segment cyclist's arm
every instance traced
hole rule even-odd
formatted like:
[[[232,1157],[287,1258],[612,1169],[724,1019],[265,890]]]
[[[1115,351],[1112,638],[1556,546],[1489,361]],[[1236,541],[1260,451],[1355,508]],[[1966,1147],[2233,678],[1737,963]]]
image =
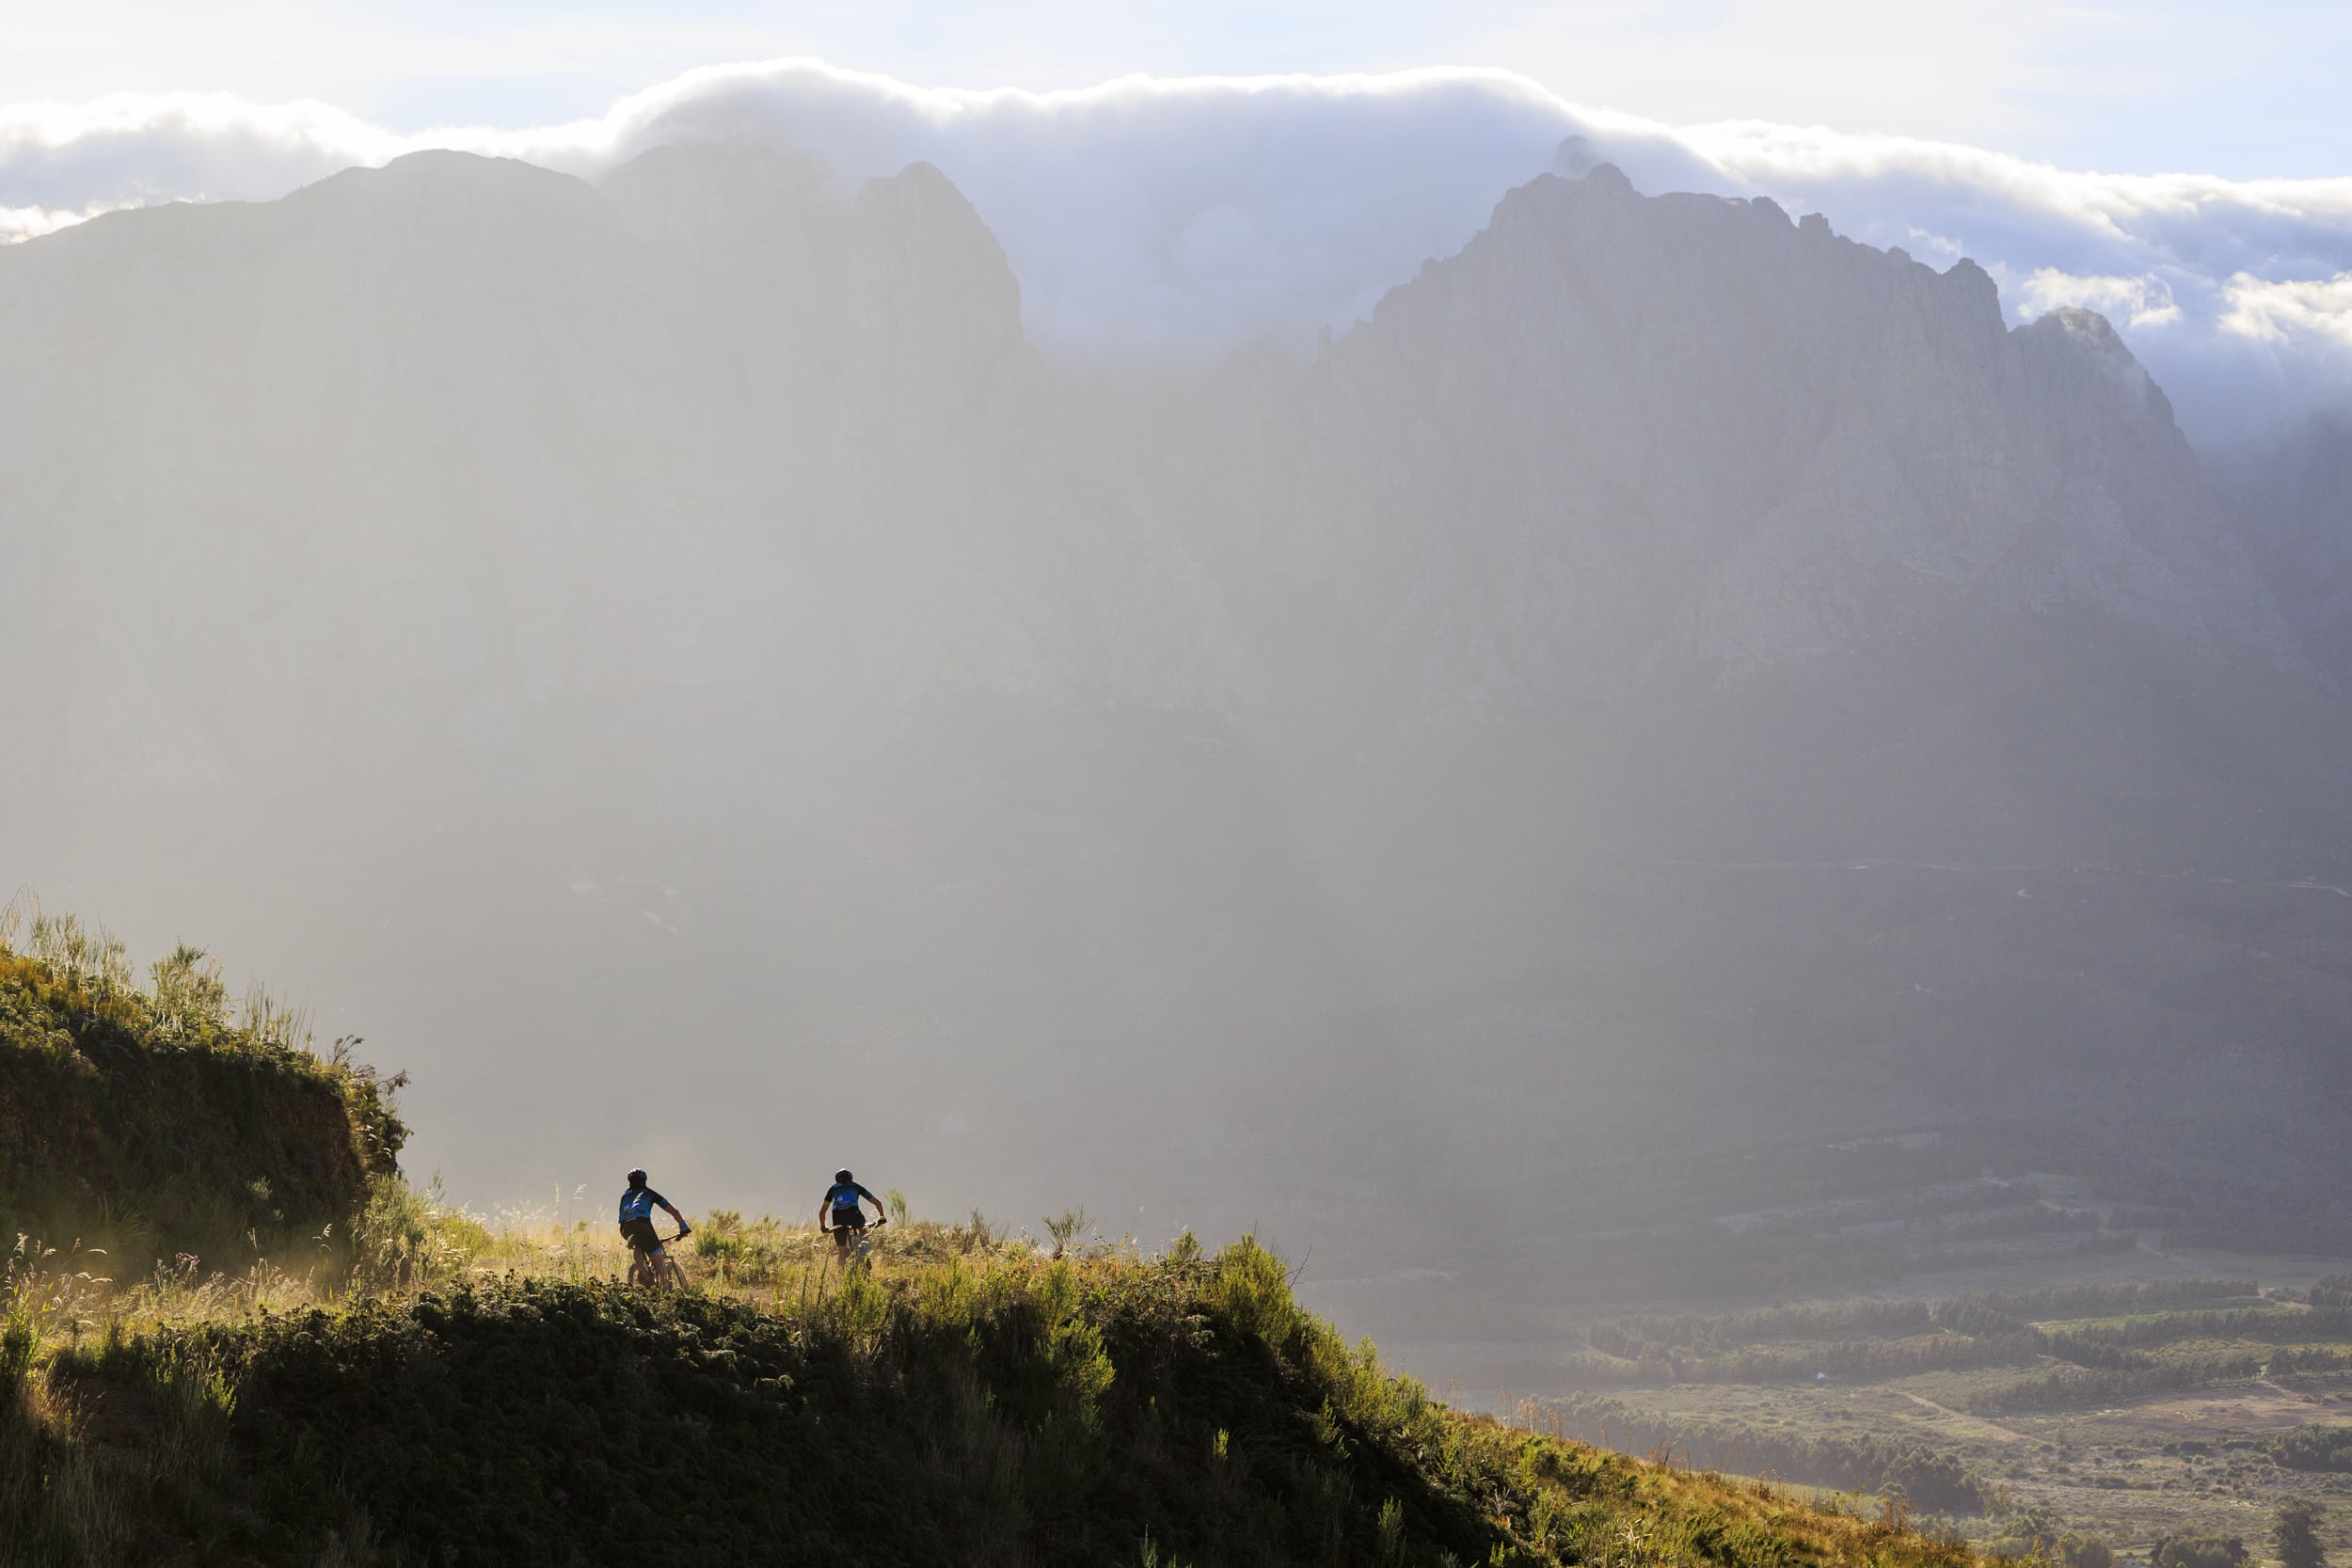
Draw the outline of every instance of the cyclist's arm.
[[[824,1197],[820,1197],[818,1212],[819,1220],[819,1229],[822,1234],[829,1230],[828,1215],[830,1193]]]
[[[665,1200],[659,1200],[662,1208],[669,1213],[681,1231],[689,1229],[685,1217],[677,1208]]]
[[[864,1200],[872,1204],[879,1219],[887,1220],[887,1210],[882,1199],[864,1187],[861,1182],[858,1186],[858,1191]]]

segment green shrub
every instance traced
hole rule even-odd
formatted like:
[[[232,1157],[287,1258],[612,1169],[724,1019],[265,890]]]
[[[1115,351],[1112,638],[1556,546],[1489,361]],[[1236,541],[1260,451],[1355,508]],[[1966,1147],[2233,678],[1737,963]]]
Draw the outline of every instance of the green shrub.
[[[2155,1568],[2241,1568],[2250,1555],[2241,1539],[2211,1536],[2178,1535],[2160,1540],[2152,1551],[2151,1560]]]
[[[2297,1428],[2272,1439],[2271,1455],[2280,1466],[2303,1471],[2352,1473],[2352,1426],[2321,1425]]]
[[[2282,1499],[2277,1508],[2271,1540],[2281,1568],[2325,1568],[2325,1551],[2317,1534],[2324,1516],[2318,1504],[2309,1497],[2294,1496]]]
[[[429,1286],[448,1282],[461,1274],[473,1257],[488,1248],[490,1238],[483,1226],[446,1201],[438,1176],[421,1194],[393,1172],[378,1177],[370,1189],[367,1203],[351,1225],[350,1250],[354,1283],[365,1289]]]
[[[198,1486],[218,1480],[227,1461],[230,1424],[236,1403],[236,1391],[215,1354],[198,1342],[175,1345],[156,1358],[150,1368],[152,1402],[161,1433],[160,1458],[167,1474]]]
[[[1219,1317],[1242,1334],[1263,1339],[1279,1347],[1287,1346],[1300,1316],[1292,1296],[1287,1267],[1275,1255],[1259,1245],[1252,1237],[1246,1236],[1216,1257],[1207,1297]]]

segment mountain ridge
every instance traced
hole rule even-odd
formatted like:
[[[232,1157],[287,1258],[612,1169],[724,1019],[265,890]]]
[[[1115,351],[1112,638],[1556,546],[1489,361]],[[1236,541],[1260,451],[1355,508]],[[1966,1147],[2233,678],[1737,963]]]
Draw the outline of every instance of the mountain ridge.
[[[1229,715],[1283,686],[1288,651],[1236,635],[1233,610],[1259,587],[1231,580],[1272,563],[1345,621],[1367,612],[1388,628],[1352,633],[1378,657],[1384,640],[1405,665],[1386,672],[1438,708],[1619,688],[1662,661],[1708,664],[1730,680],[1911,625],[1972,598],[1978,613],[2030,612],[2080,600],[2196,645],[2297,665],[2302,656],[2236,542],[2203,497],[2194,461],[2154,387],[2113,332],[2082,312],[2004,329],[1990,280],[1971,263],[1942,273],[1791,224],[1776,206],[1709,198],[1642,198],[1607,164],[1578,180],[1540,175],[1497,208],[1496,221],[1300,369],[1246,356],[1214,378],[1212,396],[1260,408],[1293,394],[1319,405],[1302,410],[1303,450],[1266,455],[1200,410],[1154,399],[1123,410],[1149,432],[1192,417],[1191,463],[1233,472],[1209,490],[1221,511],[1340,493],[1380,525],[1316,542],[1337,520],[1205,527],[1182,479],[1138,493],[1099,453],[1137,435],[1099,431],[1087,383],[1042,360],[1019,334],[1019,286],[984,226],[950,182],[923,165],[841,199],[787,159],[744,154],[649,153],[598,187],[452,152],[353,173],[199,228],[318,214],[344,230],[330,255],[293,247],[288,289],[318,293],[333,283],[485,355],[475,385],[427,396],[484,405],[457,427],[388,388],[348,404],[336,439],[358,451],[389,438],[479,450],[480,498],[442,495],[410,457],[372,458],[411,494],[373,528],[389,550],[425,507],[501,548],[504,579],[544,571],[561,511],[603,517],[601,537],[568,569],[575,614],[646,574],[747,566],[785,588],[825,567],[812,551],[853,574],[859,622],[793,650],[795,659],[859,646],[886,686],[975,680],[999,690],[1201,707]],[[622,494],[575,488],[579,437],[513,410],[544,380],[603,457],[621,464]],[[644,625],[622,643],[657,679],[707,679],[692,632]],[[727,365],[725,397],[696,396],[675,345],[651,340],[683,323],[713,362]],[[882,528],[897,578],[878,597],[843,531]],[[520,618],[518,649],[563,609],[526,597],[441,614]],[[349,343],[336,362],[398,366],[406,350],[389,325]],[[523,340],[480,312],[492,300],[570,325]],[[135,231],[119,221],[27,257],[73,257]],[[522,245],[516,202],[574,237],[555,246]],[[686,543],[686,559],[665,561],[623,538],[650,525]],[[1822,290],[1860,284],[1871,321],[1840,320]],[[722,341],[763,309],[770,361]],[[1410,380],[1470,373],[1436,404],[1409,402]],[[1799,389],[1781,415],[1742,403],[1735,388]],[[246,330],[284,341],[295,323],[245,309]],[[1430,333],[1480,339],[1460,373]],[[1125,604],[1111,626],[1081,605],[1112,585]],[[72,507],[64,497],[9,497],[19,516]],[[437,262],[414,252],[413,234],[453,235]],[[1806,334],[1836,329],[1827,360],[1799,354]],[[1479,539],[1466,503],[1502,519],[1500,537]],[[510,428],[504,478],[480,442]],[[750,607],[712,607],[714,625],[739,633]],[[254,466],[293,469],[304,454],[263,448]],[[946,532],[928,521],[961,512],[983,526]],[[713,275],[709,256],[760,259]],[[1091,552],[1083,587],[1062,562]],[[617,626],[644,610],[610,603]]]
[[[2167,484],[2193,491],[2194,462],[2161,396],[2113,333],[2088,314],[2059,312],[2026,328],[2004,328],[1990,278],[1966,262],[1945,274],[1831,236],[1825,225],[1791,226],[1775,206],[1701,197],[1642,198],[1605,165],[1579,182],[1546,175],[1507,196],[1488,231],[1390,298],[1345,347],[1471,294],[1443,325],[1484,334],[1470,362],[1489,368],[1523,343],[1523,394],[1542,409],[1541,432],[1595,430],[1578,452],[1616,496],[1648,497],[1637,517],[1664,529],[1669,563],[1696,557],[1706,584],[1690,603],[1660,613],[1696,656],[1735,671],[1822,654],[1840,641],[1841,619],[1865,615],[1874,575],[1891,570],[1930,590],[1993,588],[1997,609],[2031,610],[2078,598],[2204,643],[2237,643],[2273,659],[2297,657],[2260,585],[2209,507],[2162,503]],[[2028,476],[2023,496],[1994,455],[1966,446],[1995,390],[2063,378],[2059,405],[2119,381],[2122,392],[2058,427],[2120,426],[2130,458],[2157,464],[2157,479],[2128,494],[2164,528],[2148,541],[2118,527],[2118,469],[2067,477],[2063,453],[2038,453],[2052,474]],[[1842,324],[1861,342],[1808,364],[1803,337],[1835,319],[1818,298],[1794,298],[1788,261],[1801,256],[1817,276],[1832,265],[1877,289],[1882,321]],[[1661,467],[1702,461],[1753,407],[1732,405],[1785,379],[1829,402],[1806,430],[1767,417],[1717,471],[1682,477]],[[2053,519],[2091,536],[2038,541],[2058,559],[1999,582],[1998,569]],[[1679,442],[1613,428],[1614,389],[1629,381],[1643,420],[1663,419]],[[1778,503],[1754,518],[1748,539],[1720,540],[1724,517],[1754,515],[1758,487]],[[2056,520],[2044,497],[2066,482],[2091,491]],[[1532,270],[1536,256],[1554,261],[1556,283],[1499,290]],[[1644,578],[1643,562],[1601,555],[1598,577]],[[1674,368],[1645,380],[1640,364],[1657,333]],[[1987,383],[1952,408],[1942,383],[1961,374]],[[1543,461],[1533,431],[1505,455],[1521,467]],[[1589,536],[1611,531],[1597,496],[1578,519]],[[1879,451],[1908,454],[1912,471],[1873,472]],[[1578,382],[1579,359],[1606,356],[1611,376]],[[1764,251],[1712,241],[1727,230],[1738,240],[1765,235]],[[1489,404],[1461,421],[1493,423],[1510,416]],[[1890,425],[1877,451],[1840,451]],[[1431,344],[1406,356],[1419,367],[1438,363]],[[1846,546],[1848,559],[1823,558],[1824,536]],[[1558,489],[1576,495],[1578,473],[1562,472]],[[1928,503],[1929,493],[1959,495],[1961,505]],[[1420,419],[1444,420],[1443,407],[1419,406]],[[1780,269],[1761,279],[1749,275],[1761,261]],[[2037,406],[2019,422],[2064,412]],[[1974,512],[2008,511],[1989,525]]]

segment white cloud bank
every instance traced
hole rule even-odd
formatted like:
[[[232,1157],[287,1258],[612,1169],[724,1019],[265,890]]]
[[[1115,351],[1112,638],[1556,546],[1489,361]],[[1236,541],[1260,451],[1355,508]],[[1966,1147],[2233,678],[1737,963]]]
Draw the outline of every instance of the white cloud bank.
[[[266,199],[342,168],[437,146],[514,156],[593,177],[653,144],[746,135],[806,150],[848,182],[929,160],[955,179],[999,237],[1022,280],[1029,330],[1049,349],[1089,356],[1201,355],[1258,337],[1293,341],[1359,319],[1385,290],[1470,238],[1505,190],[1554,166],[1565,137],[1583,136],[1582,154],[1619,163],[1642,189],[1771,195],[1792,212],[1823,211],[1842,232],[1943,265],[1968,254],[1994,274],[2016,320],[2075,303],[2108,313],[2172,395],[2192,433],[2212,444],[2261,433],[2314,405],[2352,404],[2352,179],[2232,181],[2202,175],[2074,173],[1972,147],[1749,122],[1676,128],[1570,104],[1510,72],[1440,70],[1367,76],[1120,80],[1065,93],[937,91],[802,60],[697,71],[618,103],[600,119],[527,129],[458,128],[398,136],[315,102],[265,106],[211,95],[0,108],[0,239],[25,238],[107,207],[167,199]]]
[[[2137,277],[2074,276],[2044,266],[2028,275],[2013,291],[2012,308],[2019,313],[2033,318],[2057,308],[2072,306],[2096,310],[2120,326],[2143,329],[2175,325],[2184,317],[2166,279],[2153,273]]]

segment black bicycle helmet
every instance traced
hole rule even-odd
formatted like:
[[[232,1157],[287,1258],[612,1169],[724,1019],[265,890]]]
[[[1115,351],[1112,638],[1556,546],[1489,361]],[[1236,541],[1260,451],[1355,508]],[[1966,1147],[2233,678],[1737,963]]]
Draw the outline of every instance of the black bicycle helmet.
[[[847,1168],[843,1168],[836,1171],[834,1180],[839,1183],[846,1183],[853,1180],[852,1173]]]
[[[647,1173],[642,1168],[629,1170],[627,1179],[631,1186],[642,1186],[645,1184],[647,1180]]]

